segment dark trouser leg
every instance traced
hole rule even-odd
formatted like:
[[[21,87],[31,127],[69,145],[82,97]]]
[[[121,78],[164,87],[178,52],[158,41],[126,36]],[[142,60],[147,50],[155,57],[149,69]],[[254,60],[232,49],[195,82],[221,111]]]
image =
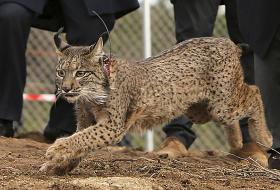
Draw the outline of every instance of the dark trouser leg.
[[[255,79],[256,83],[259,87],[261,92],[264,104],[265,112],[266,119],[268,127],[272,134],[273,138],[273,147],[280,149],[280,116],[279,118],[280,109],[280,64],[279,66],[280,60],[280,27],[278,31],[274,38],[270,48],[266,56],[262,58],[255,54],[254,58],[255,64]]]
[[[181,42],[181,41],[196,37],[201,37],[212,36],[214,24],[220,0],[213,0],[209,1],[201,0],[176,0],[172,2],[174,7],[174,11],[176,32],[176,36],[177,42]]]
[[[176,1],[172,1],[174,6],[174,10],[176,29],[176,38],[178,43],[184,40],[191,39],[189,38],[208,36],[212,36],[213,29],[220,0],[212,1],[197,0],[183,1],[178,0]],[[187,148],[192,144],[196,137],[193,131],[191,130],[192,124],[184,115],[173,120],[167,125],[163,127],[163,131],[165,132],[167,137],[175,137],[181,141]]]
[[[86,7],[82,1],[70,0],[61,0],[60,2],[62,7],[65,20],[65,28],[67,33],[66,37],[69,44],[74,45],[91,45],[95,43],[101,35],[106,31],[104,26],[101,21],[97,17],[89,16]],[[54,140],[61,136],[66,136],[70,135],[76,131],[76,123],[74,111],[74,105],[69,103],[62,99],[59,99],[56,104],[53,105],[50,112],[50,118],[48,123],[44,131],[44,136],[50,140]],[[115,19],[113,15],[101,15],[106,24],[109,30],[112,30],[115,22]],[[103,39],[106,41],[108,36],[103,35]]]
[[[230,37],[233,42],[237,44],[240,43],[244,43],[244,40],[239,29],[237,14],[236,0],[225,0],[226,12],[226,17],[228,32]],[[241,59],[241,63],[244,73],[244,79],[247,84],[253,84],[255,83],[254,78],[254,60],[253,51],[249,49],[248,51],[244,52],[243,53]],[[251,141],[250,140],[248,129],[248,118],[243,118],[245,119],[240,120],[239,124],[240,124],[242,134],[243,138],[243,143],[247,143]]]
[[[50,112],[50,117],[46,127],[45,127],[44,131],[44,135],[48,140],[53,141],[57,138],[60,137],[64,136],[68,136],[72,134],[76,131],[76,122],[74,112],[74,108],[73,104],[71,104],[65,101],[66,100],[58,99],[56,103],[52,105]]]
[[[31,25],[31,21],[34,14],[33,12],[16,3],[4,3],[0,5],[0,72],[1,79],[0,82],[0,119],[10,120],[14,120],[19,121],[21,116],[22,110],[23,101],[22,97],[26,79],[26,68],[25,57],[26,45]]]
[[[93,45],[98,39],[106,31],[105,27],[100,19],[96,16],[89,16],[87,11],[88,11],[83,2],[81,2],[74,0],[60,0],[63,11],[65,26],[67,34],[66,37],[69,44],[74,45]],[[110,32],[112,30],[115,23],[115,15],[100,15],[106,24]],[[103,35],[103,40],[106,41],[108,37],[107,35]]]
[[[196,138],[196,137],[195,133],[191,130],[192,124],[184,115],[173,120],[167,125],[163,127],[163,131],[165,132],[167,138],[168,137],[175,137],[188,148],[189,148]]]
[[[255,83],[254,74],[254,59],[253,52],[251,51],[248,52],[242,55],[241,59],[241,63],[244,73],[244,79],[247,84],[253,84]],[[251,141],[249,134],[248,127],[248,118],[245,118],[239,121],[239,126],[240,124],[243,139],[243,143],[247,143]]]

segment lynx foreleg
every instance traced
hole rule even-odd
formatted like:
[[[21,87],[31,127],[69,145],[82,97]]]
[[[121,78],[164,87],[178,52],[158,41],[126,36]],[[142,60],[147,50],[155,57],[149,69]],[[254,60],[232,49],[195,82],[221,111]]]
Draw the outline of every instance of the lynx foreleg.
[[[49,147],[46,153],[46,158],[49,160],[42,166],[41,171],[49,173],[63,174],[71,170],[78,165],[79,161],[91,151],[105,146],[112,145],[120,141],[127,131],[128,129],[125,124],[126,119],[126,115],[129,103],[129,100],[125,101],[125,97],[114,96],[114,99],[110,103],[111,107],[107,107],[106,110],[107,114],[103,114],[103,118],[99,118],[97,125],[92,125],[85,129],[76,133],[71,136],[66,138],[58,139],[53,145]],[[75,163],[74,167],[72,163]],[[120,99],[115,98],[116,97]]]
[[[41,170],[49,173],[64,174],[69,171],[73,169],[78,164],[75,160],[79,160],[79,161],[91,151],[105,146],[112,145],[120,141],[126,132],[128,130],[124,127],[124,123],[119,120],[115,120],[113,115],[107,119],[103,120],[95,125],[89,127],[72,135],[72,136],[65,138],[58,139],[53,145],[49,147],[46,153],[46,158],[49,160],[42,166]],[[74,167],[70,164],[74,161],[75,165]]]

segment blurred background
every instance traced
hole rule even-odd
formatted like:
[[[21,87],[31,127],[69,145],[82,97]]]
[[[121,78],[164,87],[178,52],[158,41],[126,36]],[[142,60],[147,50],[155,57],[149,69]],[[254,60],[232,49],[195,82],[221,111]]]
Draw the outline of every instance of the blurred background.
[[[25,91],[25,95],[38,94],[53,94],[55,90],[54,81],[55,77],[56,55],[54,50],[53,33],[35,29],[32,29],[29,39],[27,53],[27,68],[28,76]],[[133,60],[143,59],[145,55],[144,45],[143,18],[143,5],[140,9],[122,18],[117,21],[114,29],[111,34],[111,39],[112,53],[122,58]],[[162,0],[151,1],[150,8],[151,36],[151,54],[154,55],[170,47],[175,44],[175,29],[174,22],[173,7],[170,1]],[[18,131],[20,134],[32,132],[42,132],[48,120],[49,109],[53,102],[44,100],[29,100],[25,99],[21,127]],[[209,150],[210,149],[228,150],[228,146],[224,138],[223,129],[211,122],[206,124],[193,126],[193,129],[196,133],[198,137],[195,142],[191,147],[191,149]],[[214,36],[227,36],[226,22],[224,16],[224,7],[220,6],[217,18],[214,32]],[[145,138],[144,134],[131,134],[133,145],[136,147],[145,147]],[[153,140],[155,149],[161,143],[164,135],[160,127],[154,130]],[[109,49],[107,43],[105,48]]]

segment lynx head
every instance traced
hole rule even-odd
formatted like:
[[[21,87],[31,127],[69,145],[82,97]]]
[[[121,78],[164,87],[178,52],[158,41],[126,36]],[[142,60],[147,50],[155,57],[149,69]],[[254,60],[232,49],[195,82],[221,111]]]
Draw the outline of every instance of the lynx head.
[[[105,69],[104,68],[104,62],[103,41],[100,37],[96,44],[89,46],[72,46],[63,41],[59,37],[60,31],[53,37],[56,45],[58,58],[58,64],[56,68],[56,76],[57,98],[61,97],[65,98],[69,102],[74,102],[78,99],[84,101],[93,102],[97,104],[102,104],[106,102],[107,94],[108,96],[109,86],[108,77]]]

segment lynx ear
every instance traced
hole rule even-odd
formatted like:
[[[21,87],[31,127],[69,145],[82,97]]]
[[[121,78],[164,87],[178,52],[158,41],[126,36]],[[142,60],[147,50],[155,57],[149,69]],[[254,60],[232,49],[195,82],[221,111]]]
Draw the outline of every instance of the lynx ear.
[[[91,45],[90,48],[90,53],[92,56],[97,55],[102,55],[103,53],[103,41],[102,37],[100,37],[95,45]]]
[[[62,28],[64,27],[60,28],[56,34],[54,36],[54,40],[57,50],[57,52],[61,52],[65,49],[71,46],[65,42],[60,38],[60,34],[61,34],[64,28]]]

